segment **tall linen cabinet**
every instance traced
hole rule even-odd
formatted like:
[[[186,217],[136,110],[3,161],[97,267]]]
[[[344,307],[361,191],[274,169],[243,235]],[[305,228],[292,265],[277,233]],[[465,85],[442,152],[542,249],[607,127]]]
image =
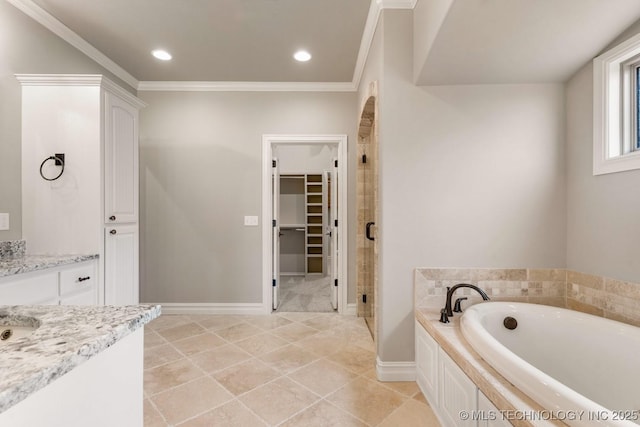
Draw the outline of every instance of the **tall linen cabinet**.
[[[137,304],[139,300],[139,244],[138,189],[139,185],[138,138],[138,110],[145,106],[144,102],[101,75],[21,75],[15,75],[22,85],[22,185],[23,237],[27,242],[27,252],[31,254],[99,254],[99,303],[111,305]],[[62,170],[62,165],[56,165],[55,159],[46,159],[64,153],[64,170],[58,179],[53,180]]]

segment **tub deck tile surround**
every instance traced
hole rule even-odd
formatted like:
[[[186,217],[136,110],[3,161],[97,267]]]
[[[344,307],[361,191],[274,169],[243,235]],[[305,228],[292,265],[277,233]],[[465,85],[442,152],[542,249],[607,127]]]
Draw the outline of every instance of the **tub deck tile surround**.
[[[446,291],[446,287],[464,282],[476,285],[485,290],[492,300],[536,303],[571,309],[619,321],[636,326],[640,326],[640,284],[563,269],[502,269],[416,268],[414,276],[414,297],[415,307],[428,307],[435,308],[444,306]],[[460,289],[455,296],[466,296],[470,300],[463,302],[463,307],[483,301],[476,293],[469,289]]]
[[[138,306],[0,306],[0,314],[3,323],[24,322],[26,318],[35,318],[39,327],[27,338],[22,338],[4,344],[0,352],[0,413],[26,398],[84,362],[157,317],[160,313],[160,306],[148,305]]]
[[[75,255],[29,255],[0,259],[0,277],[4,277],[19,274],[31,272],[54,267],[86,261],[99,258],[97,254],[81,255],[73,254]]]
[[[451,323],[445,324],[439,322],[439,309],[431,308],[420,308],[415,311],[415,318],[435,340],[440,346],[456,363],[497,408],[504,411],[515,411],[538,412],[544,410],[541,406],[516,388],[487,363],[471,347],[464,338],[459,326],[460,316],[451,317]],[[552,421],[540,420],[533,423],[528,420],[520,420],[514,419],[509,421],[516,427],[547,426],[567,426],[559,421]]]

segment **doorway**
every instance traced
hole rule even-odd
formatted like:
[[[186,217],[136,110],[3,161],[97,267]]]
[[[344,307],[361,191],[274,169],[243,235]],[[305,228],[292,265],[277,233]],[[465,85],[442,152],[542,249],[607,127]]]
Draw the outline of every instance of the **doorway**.
[[[346,135],[263,135],[263,305],[266,313],[276,310],[299,311],[337,311],[341,313],[346,309],[347,206],[346,191]]]
[[[358,211],[357,248],[357,288],[358,304],[357,311],[358,317],[364,317],[366,323],[375,342],[376,339],[376,323],[378,270],[378,243],[377,239],[378,203],[378,154],[376,84],[372,84],[369,89],[370,94],[362,109],[359,126],[358,136],[357,207]]]

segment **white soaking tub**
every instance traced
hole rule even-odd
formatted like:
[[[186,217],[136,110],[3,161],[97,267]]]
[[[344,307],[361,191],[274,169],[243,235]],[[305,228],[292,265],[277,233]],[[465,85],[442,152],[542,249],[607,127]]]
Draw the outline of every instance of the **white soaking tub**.
[[[486,302],[467,308],[461,318],[461,330],[464,337],[485,361],[509,381],[547,410],[538,414],[520,414],[520,416],[560,419],[567,424],[578,426],[635,426],[640,423],[640,328],[576,311],[536,304],[501,302]],[[515,319],[517,323],[516,329],[507,329],[508,317]]]

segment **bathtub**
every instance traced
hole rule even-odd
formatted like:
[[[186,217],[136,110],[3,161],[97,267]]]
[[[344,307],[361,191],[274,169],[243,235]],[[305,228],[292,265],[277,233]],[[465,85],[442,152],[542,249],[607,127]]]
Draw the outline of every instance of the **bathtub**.
[[[574,426],[637,426],[640,422],[640,328],[571,310],[535,304],[500,302],[486,302],[467,308],[461,318],[461,330],[464,337],[483,359],[510,382],[546,409],[539,414],[520,414],[525,417],[554,418]],[[517,325],[514,330],[505,327],[507,317],[515,318]]]

